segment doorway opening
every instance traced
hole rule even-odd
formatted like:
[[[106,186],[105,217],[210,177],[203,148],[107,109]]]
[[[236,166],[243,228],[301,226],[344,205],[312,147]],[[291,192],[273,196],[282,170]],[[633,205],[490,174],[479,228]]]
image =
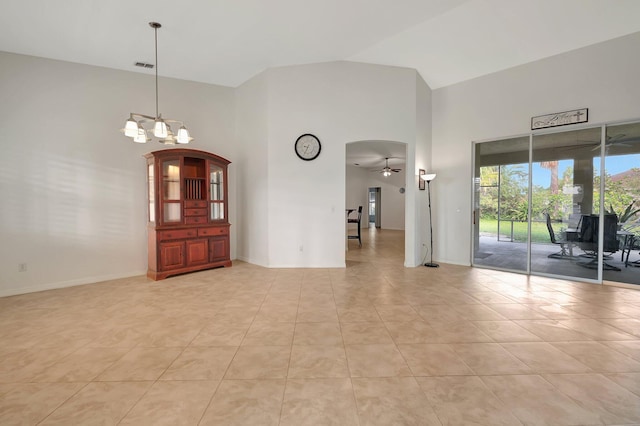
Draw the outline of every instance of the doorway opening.
[[[375,140],[365,140],[347,143],[345,147],[346,170],[345,177],[345,209],[347,213],[355,211],[362,205],[362,248],[349,242],[348,236],[353,233],[353,225],[345,221],[345,252],[352,256],[358,251],[386,249],[377,245],[375,236],[383,232],[394,231],[403,233],[404,239],[414,237],[406,235],[405,222],[407,198],[414,194],[407,195],[405,189],[408,185],[407,178],[413,182],[412,175],[413,166],[407,167],[407,143]],[[406,247],[403,245],[399,254],[404,257]],[[409,256],[414,257],[412,251]],[[405,259],[405,263],[412,262]],[[385,239],[378,241],[389,241]]]
[[[369,227],[373,227],[379,229],[381,228],[381,187],[370,187],[368,193],[368,219]]]

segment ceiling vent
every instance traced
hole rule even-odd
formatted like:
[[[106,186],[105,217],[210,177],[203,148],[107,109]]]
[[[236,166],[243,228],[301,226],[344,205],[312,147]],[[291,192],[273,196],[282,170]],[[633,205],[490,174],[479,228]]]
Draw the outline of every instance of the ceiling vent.
[[[135,66],[149,69],[153,69],[154,68],[154,64],[141,62],[137,62],[136,61]]]

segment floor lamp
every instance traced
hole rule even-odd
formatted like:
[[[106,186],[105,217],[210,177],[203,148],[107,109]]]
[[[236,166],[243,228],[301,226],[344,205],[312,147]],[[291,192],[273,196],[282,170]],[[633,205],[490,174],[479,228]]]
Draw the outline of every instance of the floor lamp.
[[[436,174],[423,174],[419,177],[428,183],[427,184],[428,199],[429,213],[430,237],[430,247],[431,261],[424,264],[425,267],[431,267],[435,268],[439,267],[439,264],[433,262],[433,237],[431,205],[430,190],[430,183],[436,176]]]

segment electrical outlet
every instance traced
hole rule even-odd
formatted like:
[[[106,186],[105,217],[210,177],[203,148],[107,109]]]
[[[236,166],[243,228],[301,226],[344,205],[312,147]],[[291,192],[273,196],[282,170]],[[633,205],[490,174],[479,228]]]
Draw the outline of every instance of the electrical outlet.
[[[27,270],[27,264],[25,263],[20,263],[18,266],[18,271],[21,272],[26,272]]]

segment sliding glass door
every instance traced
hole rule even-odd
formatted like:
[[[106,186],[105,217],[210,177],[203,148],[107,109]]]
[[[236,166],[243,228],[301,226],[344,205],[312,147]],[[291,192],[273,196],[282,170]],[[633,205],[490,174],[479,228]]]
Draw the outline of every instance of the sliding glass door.
[[[605,160],[604,184],[605,188],[604,197],[605,218],[610,217],[615,217],[615,227],[608,228],[605,223],[604,232],[604,269],[603,274],[605,280],[631,284],[640,284],[640,123],[632,123],[606,127],[604,148]]]
[[[474,208],[472,264],[476,266],[598,282],[603,280],[640,285],[640,122],[555,132],[477,143],[474,147]]]
[[[601,128],[594,128],[566,132],[532,136],[532,193],[531,272],[593,280],[598,280],[597,250],[592,249],[597,246],[597,234],[592,241],[583,243],[580,234],[584,216],[598,213],[598,203],[593,202],[599,195],[600,143]]]
[[[527,272],[528,251],[527,242],[529,228],[528,220],[529,176],[529,137],[522,137],[489,142],[476,145],[475,168],[474,251],[473,264],[515,271]]]

